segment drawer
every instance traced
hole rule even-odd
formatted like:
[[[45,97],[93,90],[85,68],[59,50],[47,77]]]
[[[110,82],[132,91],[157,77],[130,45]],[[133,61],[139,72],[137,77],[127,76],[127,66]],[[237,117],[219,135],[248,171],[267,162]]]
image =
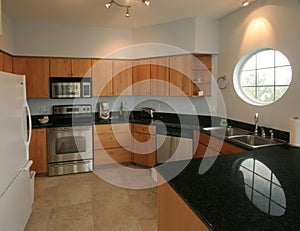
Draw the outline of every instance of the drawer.
[[[138,154],[134,153],[133,156],[133,161],[134,163],[149,167],[154,167],[156,163],[156,154],[154,151],[153,153],[145,154]]]
[[[220,153],[204,145],[199,143],[196,149],[194,156],[194,158],[203,158],[205,154],[205,157],[214,156],[220,155],[218,154]]]
[[[94,134],[94,148],[95,150],[99,149],[110,148],[125,147],[129,147],[131,142],[131,137],[129,132],[118,132],[116,133],[108,133],[106,134],[102,133],[98,133]]]
[[[94,166],[96,167],[98,166],[110,164],[125,163],[131,162],[131,152],[123,148],[116,148],[112,149],[100,150],[95,150],[94,153]]]
[[[224,142],[222,147],[221,149],[221,153],[224,154],[228,154],[242,152],[248,151],[247,150],[238,146],[225,142]]]
[[[137,133],[150,134],[155,135],[156,133],[156,127],[154,126],[149,125],[137,124],[132,124],[132,132]]]
[[[105,133],[122,132],[129,132],[130,130],[130,124],[128,123],[125,123],[121,124],[107,124],[95,125],[94,128],[94,132],[97,133]]]
[[[221,149],[222,141],[221,141],[218,139],[208,135],[200,132],[199,143],[203,144],[207,146],[212,149],[219,151]]]

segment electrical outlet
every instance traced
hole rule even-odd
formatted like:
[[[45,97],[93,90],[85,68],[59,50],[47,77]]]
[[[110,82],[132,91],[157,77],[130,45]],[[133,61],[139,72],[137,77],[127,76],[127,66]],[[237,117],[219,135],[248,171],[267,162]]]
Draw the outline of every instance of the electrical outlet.
[[[41,105],[40,108],[40,112],[42,113],[47,112],[47,107],[45,105]]]

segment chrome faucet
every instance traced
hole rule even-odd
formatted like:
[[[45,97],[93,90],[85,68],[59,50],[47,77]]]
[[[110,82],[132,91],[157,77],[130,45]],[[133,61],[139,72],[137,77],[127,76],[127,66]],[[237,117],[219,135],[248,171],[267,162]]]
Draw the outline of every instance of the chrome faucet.
[[[258,113],[255,113],[254,122],[255,122],[255,126],[254,135],[258,135],[258,126],[259,128],[258,124],[259,118],[258,117]]]

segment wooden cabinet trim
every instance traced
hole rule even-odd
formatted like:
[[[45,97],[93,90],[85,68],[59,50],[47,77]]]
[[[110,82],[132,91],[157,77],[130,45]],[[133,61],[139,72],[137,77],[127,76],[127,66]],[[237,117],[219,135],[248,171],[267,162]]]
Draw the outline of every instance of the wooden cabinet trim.
[[[174,190],[168,183],[163,183],[158,186],[158,231],[179,231],[186,230],[190,231],[194,230],[205,231],[209,231],[208,227],[204,224],[192,210]],[[160,184],[162,181],[160,175],[159,177]]]

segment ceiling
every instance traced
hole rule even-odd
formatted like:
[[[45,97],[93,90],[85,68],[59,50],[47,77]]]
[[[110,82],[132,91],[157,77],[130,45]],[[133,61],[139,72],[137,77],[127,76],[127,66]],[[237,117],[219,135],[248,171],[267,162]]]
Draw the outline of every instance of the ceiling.
[[[132,6],[130,10],[130,17],[126,19],[125,14],[126,9],[112,5],[110,9],[105,8],[106,0],[2,0],[2,5],[3,11],[10,19],[18,21],[32,21],[52,23],[69,24],[89,26],[99,26],[125,28],[134,28],[148,26],[167,22],[189,17],[198,16],[205,18],[220,18],[236,10],[241,7],[241,0],[150,0],[150,7],[144,6],[140,0],[116,0],[126,5],[129,1]]]

